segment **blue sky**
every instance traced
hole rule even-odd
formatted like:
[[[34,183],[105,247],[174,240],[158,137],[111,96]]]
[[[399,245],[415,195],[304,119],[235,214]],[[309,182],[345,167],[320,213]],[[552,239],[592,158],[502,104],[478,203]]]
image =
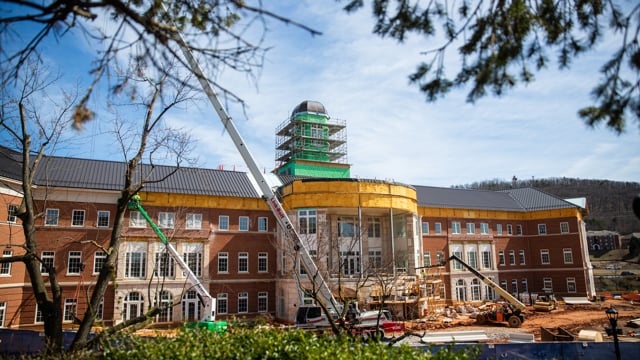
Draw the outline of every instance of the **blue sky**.
[[[271,22],[265,45],[271,47],[257,81],[227,70],[219,74],[218,81],[246,101],[248,108],[247,117],[234,105],[229,110],[248,146],[260,166],[269,171],[275,167],[275,129],[302,100],[314,100],[323,103],[331,117],[347,120],[348,159],[353,177],[393,180],[413,185],[448,186],[495,179],[510,180],[514,175],[521,179],[560,177],[640,182],[640,131],[637,123],[628,123],[628,131],[620,136],[603,127],[588,128],[577,115],[577,109],[590,103],[589,93],[599,77],[598,69],[611,53],[615,44],[611,41],[600,44],[595,52],[575,60],[569,71],[557,71],[554,66],[536,75],[536,81],[527,86],[519,85],[501,98],[486,96],[473,105],[465,102],[467,89],[454,90],[446,98],[434,103],[427,103],[417,88],[408,84],[408,76],[421,60],[427,60],[421,52],[440,46],[438,42],[414,36],[402,44],[372,35],[373,20],[368,10],[347,16],[334,1],[280,1],[276,10],[323,33],[315,38],[296,27]],[[172,113],[169,122],[173,125],[190,129],[198,142],[194,144],[201,167],[247,170],[209,103],[204,102]],[[80,39],[65,35],[60,41],[65,47],[50,46],[46,51],[51,67],[58,65],[69,83],[80,79],[84,84],[89,80],[75,62],[87,56],[87,49]],[[115,155],[110,141],[91,136],[100,134],[100,122],[109,120],[109,113],[99,113],[97,120],[81,134],[91,145],[68,155],[112,160]],[[459,60],[453,48],[448,54],[447,70],[454,71]]]

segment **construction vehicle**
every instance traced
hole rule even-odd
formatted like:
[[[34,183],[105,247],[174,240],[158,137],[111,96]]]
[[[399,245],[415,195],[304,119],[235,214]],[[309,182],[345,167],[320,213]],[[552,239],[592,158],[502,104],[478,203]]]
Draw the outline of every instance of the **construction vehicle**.
[[[484,310],[479,313],[476,318],[476,323],[484,325],[487,321],[501,323],[506,321],[511,328],[519,328],[526,318],[522,312],[526,306],[515,297],[491,280],[453,254],[448,260],[456,260],[484,283],[493,289],[496,293],[500,294],[507,303],[495,303],[487,304]]]
[[[539,295],[534,302],[533,307],[535,311],[548,312],[556,309],[557,305],[557,300],[553,294],[547,294],[543,295]]]
[[[187,280],[191,283],[203,308],[201,319],[195,322],[186,323],[186,328],[197,328],[210,330],[220,334],[225,334],[227,327],[227,322],[223,321],[216,321],[215,316],[216,301],[209,293],[197,277],[182,258],[157,225],[153,221],[141,205],[141,200],[140,196],[136,194],[131,199],[128,204],[129,210],[137,210],[141,214],[156,233],[166,248],[167,252],[187,276]]]
[[[313,284],[314,293],[331,314],[342,314],[343,307],[337,302],[306,247],[274,192],[254,159],[232,120],[220,102],[213,88],[205,76],[203,71],[183,39],[181,34],[177,33],[178,44],[192,72],[198,79],[202,88],[216,112],[225,129],[244,161],[249,170],[250,174],[258,185],[259,191],[274,215],[299,258],[301,263]],[[298,311],[306,312],[305,306],[299,306]]]

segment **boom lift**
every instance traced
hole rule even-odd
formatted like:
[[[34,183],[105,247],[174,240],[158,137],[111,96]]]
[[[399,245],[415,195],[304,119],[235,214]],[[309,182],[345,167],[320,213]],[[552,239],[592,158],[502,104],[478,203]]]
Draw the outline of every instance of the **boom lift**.
[[[495,322],[502,322],[507,321],[509,327],[516,328],[520,327],[525,318],[522,312],[526,306],[515,297],[491,280],[463,261],[455,255],[452,255],[448,260],[456,260],[477,277],[484,283],[490,287],[504,298],[508,302],[505,304],[491,304],[488,310],[479,313],[476,318],[476,322],[479,324],[483,324],[488,321]]]
[[[141,199],[136,193],[128,203],[128,209],[139,211],[161,240],[166,247],[167,252],[185,273],[189,281],[193,286],[200,301],[203,305],[203,316],[199,321],[187,324],[187,328],[202,328],[214,331],[221,334],[225,332],[227,327],[227,321],[215,321],[215,308],[216,302],[203,285],[176,250],[168,241],[166,237],[157,225],[153,221],[141,205]]]
[[[299,254],[301,262],[312,282],[317,293],[327,310],[334,314],[341,314],[342,307],[337,302],[304,244],[285,211],[250,152],[231,118],[221,104],[215,92],[192,53],[186,45],[180,33],[178,33],[178,43],[192,72],[198,79],[203,90],[214,108],[222,123],[248,168],[251,175],[257,184],[263,197],[283,230],[291,242],[294,250]]]

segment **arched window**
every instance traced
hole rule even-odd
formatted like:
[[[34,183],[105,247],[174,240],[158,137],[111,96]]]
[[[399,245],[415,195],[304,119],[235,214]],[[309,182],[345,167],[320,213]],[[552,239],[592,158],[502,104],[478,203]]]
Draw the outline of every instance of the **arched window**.
[[[456,288],[456,300],[459,301],[466,301],[466,284],[464,280],[463,279],[459,279],[456,283],[455,290]]]
[[[196,292],[192,290],[185,293],[182,299],[182,319],[187,322],[196,321],[200,319],[201,315],[201,311],[198,300]]]
[[[130,292],[125,298],[123,304],[123,318],[126,322],[126,320],[130,320],[142,315],[144,306],[144,297],[140,293],[136,292]]]
[[[169,291],[163,291],[157,295],[156,300],[156,306],[163,308],[160,313],[156,318],[156,321],[161,322],[169,322],[173,320],[173,315],[172,296]]]
[[[471,282],[471,300],[473,301],[477,301],[481,300],[481,285],[479,280],[474,278]]]

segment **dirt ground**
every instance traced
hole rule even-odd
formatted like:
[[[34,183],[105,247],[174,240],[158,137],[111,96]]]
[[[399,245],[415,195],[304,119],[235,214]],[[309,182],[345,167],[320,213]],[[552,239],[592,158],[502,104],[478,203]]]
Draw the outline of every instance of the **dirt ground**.
[[[635,331],[640,332],[640,329],[627,327],[626,322],[640,317],[640,304],[622,300],[606,300],[605,302],[593,305],[559,305],[557,309],[550,312],[536,312],[529,306],[525,311],[525,321],[519,329],[509,328],[507,324],[493,324],[489,323],[481,326],[475,324],[475,319],[460,315],[449,323],[438,319],[434,321],[414,322],[408,322],[407,327],[418,332],[427,331],[448,331],[485,330],[489,333],[512,332],[519,331],[534,334],[535,340],[541,341],[541,327],[554,330],[561,328],[577,336],[581,330],[595,330],[603,333],[603,337],[606,342],[609,337],[605,336],[605,327],[611,326],[604,311],[612,304],[619,313],[618,327],[623,329],[623,335],[620,339],[629,338],[640,340],[640,336],[629,336]]]

